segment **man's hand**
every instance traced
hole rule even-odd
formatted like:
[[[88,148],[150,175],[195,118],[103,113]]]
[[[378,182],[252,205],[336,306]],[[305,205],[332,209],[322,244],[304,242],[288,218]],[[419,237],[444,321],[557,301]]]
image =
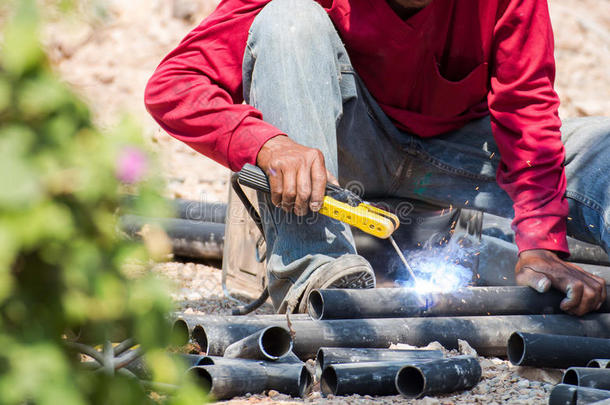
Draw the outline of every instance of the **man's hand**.
[[[288,136],[277,136],[267,141],[260,150],[257,157],[257,165],[267,174],[270,183],[272,203],[288,212],[294,211],[295,215],[305,215],[309,209],[316,212],[321,208],[327,181],[336,183],[336,179],[326,170],[323,154],[317,149],[309,148],[292,141]]]
[[[562,301],[560,306],[563,311],[579,316],[598,309],[606,299],[606,293],[605,280],[597,276],[588,273],[574,264],[562,261],[553,251],[539,249],[521,252],[515,270],[517,284],[529,286],[540,292],[546,292],[552,286],[566,294],[566,298]]]

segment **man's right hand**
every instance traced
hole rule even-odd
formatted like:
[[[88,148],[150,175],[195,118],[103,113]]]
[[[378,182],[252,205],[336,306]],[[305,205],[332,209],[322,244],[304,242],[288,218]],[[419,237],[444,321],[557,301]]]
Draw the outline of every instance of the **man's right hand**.
[[[272,203],[288,212],[292,211],[299,216],[305,215],[310,209],[316,213],[321,207],[327,181],[336,183],[336,179],[326,170],[323,154],[320,150],[306,147],[295,142],[287,136],[277,136],[268,140],[262,147],[257,156],[257,164],[267,175],[270,183]]]

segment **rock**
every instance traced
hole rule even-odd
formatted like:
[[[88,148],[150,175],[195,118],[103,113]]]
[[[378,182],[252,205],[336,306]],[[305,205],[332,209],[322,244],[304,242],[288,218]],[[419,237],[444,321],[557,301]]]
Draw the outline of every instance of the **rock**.
[[[438,400],[438,399],[430,397],[425,397],[416,403],[419,405],[438,405],[442,403]]]
[[[560,370],[554,369],[546,369],[530,367],[517,367],[516,371],[519,376],[526,379],[530,380],[534,380],[551,384],[558,384],[561,380],[563,374]]]
[[[530,386],[530,382],[527,380],[523,379],[518,382],[517,385],[520,388],[529,388]]]
[[[271,398],[276,396],[279,395],[279,392],[275,390],[269,390],[267,394],[268,397],[272,397]]]
[[[478,354],[475,349],[472,348],[467,341],[459,339],[458,340],[458,346],[460,354],[472,356],[478,356]]]

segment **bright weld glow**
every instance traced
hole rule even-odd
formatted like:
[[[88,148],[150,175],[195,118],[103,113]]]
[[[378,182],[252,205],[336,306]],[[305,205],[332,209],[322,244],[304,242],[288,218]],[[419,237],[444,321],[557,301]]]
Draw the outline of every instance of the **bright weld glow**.
[[[396,285],[412,290],[420,294],[451,292],[468,285],[472,282],[473,275],[471,263],[479,252],[479,248],[468,248],[460,246],[462,242],[452,238],[449,243],[440,246],[436,243],[428,241],[421,250],[408,251],[404,252],[415,273],[417,279],[413,281],[405,270],[401,271],[396,280]]]

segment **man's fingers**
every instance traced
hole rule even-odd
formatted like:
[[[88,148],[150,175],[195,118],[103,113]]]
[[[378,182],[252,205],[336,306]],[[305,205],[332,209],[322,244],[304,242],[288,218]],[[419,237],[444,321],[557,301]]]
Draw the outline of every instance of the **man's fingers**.
[[[581,282],[575,282],[569,284],[565,290],[566,298],[561,301],[560,308],[564,311],[572,313],[577,314],[576,310],[580,304],[583,296],[584,286]]]
[[[282,199],[282,188],[283,190],[282,174],[281,170],[271,170],[267,173],[270,185],[271,193],[271,201],[274,206],[280,206]]]
[[[312,185],[310,171],[308,167],[301,166],[298,170],[296,178],[296,195],[294,209],[294,214],[301,216],[305,215],[308,211],[308,206],[311,193]]]
[[[552,286],[551,280],[542,273],[536,271],[529,267],[524,267],[517,272],[516,277],[517,284],[522,285],[529,286],[541,293],[548,291]]]
[[[337,179],[330,171],[326,170],[327,182],[337,186],[339,186],[339,183]]]
[[[296,193],[297,181],[296,177],[297,173],[294,167],[285,167],[282,171],[282,191],[281,208],[290,213],[293,209],[296,197],[297,191]]]
[[[323,158],[321,159],[315,159],[311,167],[311,186],[310,209],[315,212],[319,211],[322,205],[325,192],[326,185],[327,179],[327,171],[326,171]]]

